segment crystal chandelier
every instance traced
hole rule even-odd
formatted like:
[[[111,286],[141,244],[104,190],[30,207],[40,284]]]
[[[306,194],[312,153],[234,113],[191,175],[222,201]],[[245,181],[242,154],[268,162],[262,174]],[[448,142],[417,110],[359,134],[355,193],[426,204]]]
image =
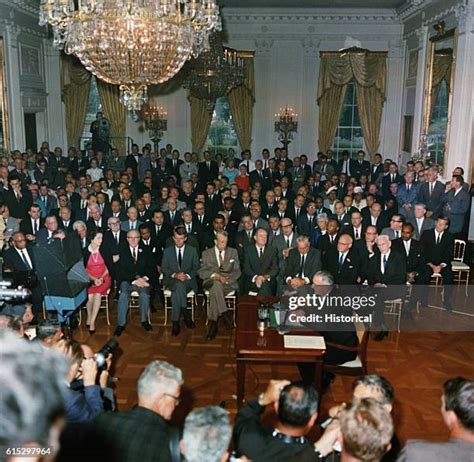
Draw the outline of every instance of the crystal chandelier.
[[[131,111],[138,111],[147,99],[147,86],[162,83],[173,77],[191,56],[196,57],[209,46],[209,33],[214,30],[222,30],[218,7],[215,0],[41,0],[40,13],[40,25],[52,25],[54,37],[53,45],[69,54],[75,54],[87,69],[103,81],[120,86],[120,101]]]
[[[223,47],[220,34],[213,34],[209,39],[209,49],[200,54],[199,57],[190,61],[187,67],[187,74],[183,83],[184,88],[188,89],[191,95],[199,99],[207,100],[209,112],[212,112],[217,98],[224,96],[233,88],[242,84],[244,80],[244,61],[237,51],[227,47]]]

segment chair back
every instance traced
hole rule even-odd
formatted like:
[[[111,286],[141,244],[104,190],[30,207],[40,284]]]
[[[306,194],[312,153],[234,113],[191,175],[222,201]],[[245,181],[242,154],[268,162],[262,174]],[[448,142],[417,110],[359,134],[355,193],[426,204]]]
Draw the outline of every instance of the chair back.
[[[455,239],[454,246],[454,256],[453,261],[456,261],[463,262],[465,252],[466,244],[465,240]]]
[[[362,364],[366,365],[367,352],[367,348],[369,337],[369,326],[362,322],[356,322],[355,324],[357,336],[359,341],[359,354]]]

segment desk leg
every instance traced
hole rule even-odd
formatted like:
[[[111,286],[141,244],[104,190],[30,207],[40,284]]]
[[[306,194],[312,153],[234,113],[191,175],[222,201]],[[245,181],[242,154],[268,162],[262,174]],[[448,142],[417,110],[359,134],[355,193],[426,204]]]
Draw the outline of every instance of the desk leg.
[[[245,394],[245,384],[246,366],[245,361],[241,359],[237,358],[237,404],[239,409],[242,405]]]
[[[322,384],[323,369],[322,364],[323,366],[323,361],[320,359],[316,359],[315,362],[315,376],[314,381],[316,389],[317,390],[319,394],[321,394]]]

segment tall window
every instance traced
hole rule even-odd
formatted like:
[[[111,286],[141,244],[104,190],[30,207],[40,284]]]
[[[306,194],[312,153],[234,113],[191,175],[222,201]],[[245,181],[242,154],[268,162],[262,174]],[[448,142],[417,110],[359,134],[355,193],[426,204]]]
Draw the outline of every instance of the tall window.
[[[354,81],[350,81],[347,86],[346,94],[341,113],[339,124],[334,141],[333,148],[336,160],[341,156],[342,151],[347,150],[351,155],[351,157],[359,150],[363,149],[363,136],[359,116],[356,97],[356,89]]]
[[[91,75],[87,110],[80,145],[80,149],[84,149],[88,143],[92,141],[92,135],[90,131],[91,124],[96,118],[97,112],[101,111],[102,107],[98,91],[96,77]]]
[[[432,111],[428,136],[428,149],[432,158],[434,158],[437,165],[444,165],[444,157],[448,111],[448,90],[446,80],[442,80],[438,94]]]
[[[227,96],[225,96],[217,99],[214,110],[212,119],[207,138],[207,149],[213,154],[221,153],[225,157],[229,148],[238,149],[238,143],[237,136],[235,131],[229,104]]]

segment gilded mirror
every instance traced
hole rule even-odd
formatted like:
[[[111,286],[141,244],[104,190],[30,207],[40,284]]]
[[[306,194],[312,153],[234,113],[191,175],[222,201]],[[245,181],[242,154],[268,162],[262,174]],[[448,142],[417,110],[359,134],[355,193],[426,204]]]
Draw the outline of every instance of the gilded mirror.
[[[444,170],[447,157],[447,149],[449,137],[451,108],[455,64],[456,42],[456,30],[452,29],[446,32],[443,21],[434,26],[436,33],[429,41],[429,56],[426,82],[425,87],[425,107],[423,130],[424,139],[429,156],[435,159],[436,164]]]

